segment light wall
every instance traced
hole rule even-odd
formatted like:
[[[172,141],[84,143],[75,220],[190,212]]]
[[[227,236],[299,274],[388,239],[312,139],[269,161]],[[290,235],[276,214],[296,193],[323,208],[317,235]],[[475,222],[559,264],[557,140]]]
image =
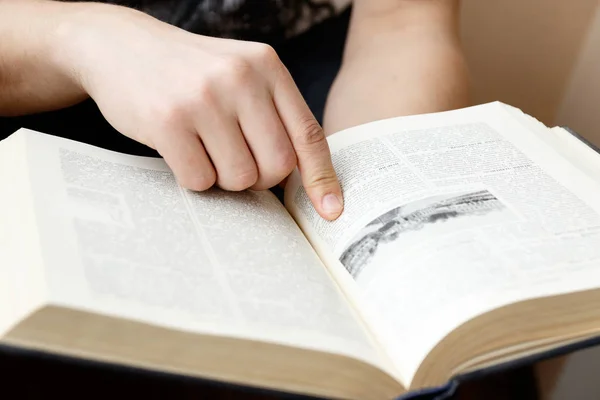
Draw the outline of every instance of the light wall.
[[[579,132],[600,148],[600,4],[596,12],[583,47],[567,86],[563,100],[558,110],[557,119],[558,124],[567,125]]]
[[[478,103],[499,100],[520,108],[547,124],[553,124],[562,102],[564,93],[597,6],[599,0],[461,0],[462,10],[462,37],[473,80],[474,101]]]

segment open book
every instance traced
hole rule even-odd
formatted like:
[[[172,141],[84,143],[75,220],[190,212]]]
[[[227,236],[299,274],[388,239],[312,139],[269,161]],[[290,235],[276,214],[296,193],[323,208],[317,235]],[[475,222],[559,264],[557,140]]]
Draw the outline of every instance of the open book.
[[[0,344],[275,390],[331,398],[390,399],[414,390],[441,385],[458,376],[600,335],[600,155],[562,128],[548,128],[516,108],[496,102],[459,110],[378,121],[339,132],[329,138],[333,160],[344,191],[345,211],[337,221],[324,221],[313,209],[296,173],[287,181],[284,206],[271,191],[230,193],[218,190],[196,193],[182,189],[162,159],[126,155],[23,129],[0,143]]]

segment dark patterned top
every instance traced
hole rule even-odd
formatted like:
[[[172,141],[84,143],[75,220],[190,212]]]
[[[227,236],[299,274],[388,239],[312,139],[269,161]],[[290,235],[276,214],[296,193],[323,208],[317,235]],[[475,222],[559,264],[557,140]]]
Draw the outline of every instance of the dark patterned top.
[[[335,15],[348,6],[351,0],[99,0],[104,2],[123,5],[141,10],[161,20],[194,33],[211,36],[258,41],[274,44],[304,31],[313,25]]]

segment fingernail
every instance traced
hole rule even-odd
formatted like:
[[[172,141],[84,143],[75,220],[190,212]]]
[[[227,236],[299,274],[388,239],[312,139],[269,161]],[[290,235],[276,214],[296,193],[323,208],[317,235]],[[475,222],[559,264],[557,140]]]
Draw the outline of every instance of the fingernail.
[[[328,214],[336,214],[340,213],[342,209],[342,205],[340,199],[335,195],[330,193],[324,196],[322,200],[322,207],[324,212]]]

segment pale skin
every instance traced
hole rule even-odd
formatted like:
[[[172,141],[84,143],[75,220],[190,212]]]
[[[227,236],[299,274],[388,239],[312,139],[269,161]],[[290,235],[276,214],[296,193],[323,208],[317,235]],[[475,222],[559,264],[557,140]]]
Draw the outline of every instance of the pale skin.
[[[266,45],[198,36],[170,26],[139,12],[112,5],[86,3],[72,4],[41,0],[0,0],[0,115],[20,115],[67,107],[90,97],[96,101],[107,120],[121,133],[157,150],[165,159],[182,185],[193,190],[204,190],[216,185],[228,190],[265,189],[281,183],[297,165],[305,186],[316,209],[322,217],[331,220],[337,218],[343,210],[342,192],[332,166],[325,136],[343,129],[382,118],[447,110],[469,105],[469,78],[458,36],[459,0],[355,0],[342,67],[328,96],[323,130],[311,114],[289,74],[272,49]]]
[[[386,117],[451,109],[468,105],[467,72],[457,36],[457,0],[356,0],[342,68],[328,97],[323,130],[314,118],[288,72],[271,47],[262,44],[194,35],[131,9],[98,3],[61,3],[48,0],[0,0],[0,115],[20,115],[67,107],[91,96],[112,126],[123,134],[158,151],[168,164],[181,184],[188,189],[202,191],[216,185],[227,190],[266,189],[281,183],[297,166],[314,208],[324,219],[335,220],[343,210],[343,196],[331,161],[326,135],[354,125]]]

